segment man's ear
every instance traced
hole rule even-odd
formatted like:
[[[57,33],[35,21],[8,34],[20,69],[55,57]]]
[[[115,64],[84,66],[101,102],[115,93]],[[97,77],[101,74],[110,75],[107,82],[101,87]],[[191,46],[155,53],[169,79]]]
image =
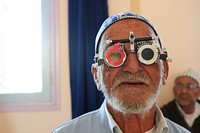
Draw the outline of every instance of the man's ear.
[[[94,81],[98,90],[100,91],[101,90],[100,87],[97,75],[97,64],[95,63],[93,63],[91,67],[91,72],[93,76]]]
[[[164,73],[163,78],[162,76],[163,80],[162,84],[165,85],[166,85],[168,75],[169,69],[168,62],[167,61],[163,61]]]

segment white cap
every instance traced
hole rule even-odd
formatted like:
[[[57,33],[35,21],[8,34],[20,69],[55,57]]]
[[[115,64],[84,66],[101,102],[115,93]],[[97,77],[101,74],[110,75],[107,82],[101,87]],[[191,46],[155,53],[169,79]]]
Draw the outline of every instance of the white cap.
[[[190,69],[187,70],[181,73],[176,77],[178,78],[179,77],[186,76],[190,77],[195,80],[197,81],[198,85],[200,85],[200,75],[196,72]]]

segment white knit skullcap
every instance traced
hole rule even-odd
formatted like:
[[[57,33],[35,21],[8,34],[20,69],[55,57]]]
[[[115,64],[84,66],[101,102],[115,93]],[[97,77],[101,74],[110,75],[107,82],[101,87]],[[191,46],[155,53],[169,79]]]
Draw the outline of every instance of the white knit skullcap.
[[[196,72],[190,69],[187,70],[181,73],[176,77],[178,78],[179,77],[186,76],[190,77],[195,80],[197,81],[198,85],[200,85],[200,75]]]

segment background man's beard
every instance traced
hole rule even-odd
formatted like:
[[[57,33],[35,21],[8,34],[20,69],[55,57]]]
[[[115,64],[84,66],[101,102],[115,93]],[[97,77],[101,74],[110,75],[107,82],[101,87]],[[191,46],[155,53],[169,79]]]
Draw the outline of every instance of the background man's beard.
[[[191,104],[191,102],[187,100],[183,100],[177,99],[178,103],[182,106],[187,106]]]

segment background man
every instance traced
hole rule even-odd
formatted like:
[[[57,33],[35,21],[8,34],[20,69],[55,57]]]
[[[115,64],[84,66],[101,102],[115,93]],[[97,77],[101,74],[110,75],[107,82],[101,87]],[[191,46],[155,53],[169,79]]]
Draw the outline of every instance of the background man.
[[[199,86],[200,82],[200,78],[199,74],[194,71],[190,69],[188,70],[183,72],[179,75],[177,77],[175,80],[175,83],[173,89],[174,94],[175,98],[174,100],[170,102],[166,105],[162,107],[162,109],[164,116],[179,124],[184,127],[188,129],[193,133],[199,133],[200,131],[200,100],[198,100],[198,99],[200,95],[200,88]]]

